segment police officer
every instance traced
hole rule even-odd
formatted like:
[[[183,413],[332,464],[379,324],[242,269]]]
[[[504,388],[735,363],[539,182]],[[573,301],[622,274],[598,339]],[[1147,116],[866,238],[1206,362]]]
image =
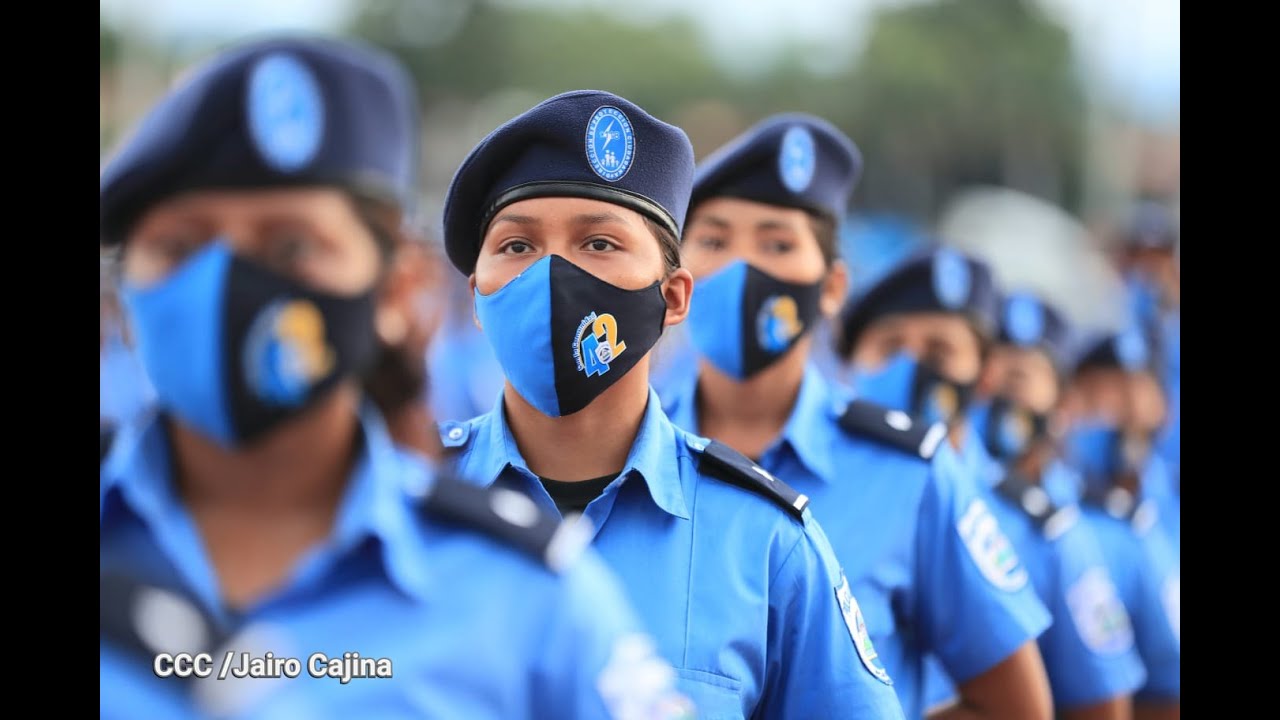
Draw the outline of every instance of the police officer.
[[[698,284],[688,323],[699,360],[663,398],[673,422],[743,451],[773,475],[810,497],[858,599],[879,657],[862,656],[865,663],[891,678],[908,717],[920,717],[925,712],[920,681],[922,654],[935,649],[961,679],[965,707],[993,716],[1047,717],[1050,703],[1034,638],[1048,620],[1044,609],[1028,589],[1005,589],[984,575],[984,558],[977,543],[966,543],[956,528],[976,496],[974,487],[938,470],[929,461],[943,434],[877,404],[852,402],[823,376],[811,361],[815,325],[838,310],[847,286],[845,266],[837,256],[835,233],[861,169],[861,157],[849,139],[829,123],[807,114],[770,116],[706,159],[696,173],[682,256]]]
[[[154,392],[141,367],[130,343],[111,269],[114,264],[108,253],[101,261],[100,290],[100,420],[104,427],[115,427],[142,412],[154,399]]]
[[[1135,203],[1122,234],[1116,260],[1123,277],[1134,324],[1141,330],[1152,349],[1154,365],[1168,400],[1167,418],[1157,441],[1157,449],[1169,465],[1175,489],[1179,481],[1180,449],[1180,277],[1177,256],[1178,234],[1171,210],[1159,201],[1149,199]]]
[[[1067,326],[1059,312],[1030,293],[1017,291],[1003,300],[997,341],[987,357],[980,386],[989,392],[970,409],[970,426],[994,460],[986,477],[992,492],[992,509],[1027,569],[1033,588],[1054,614],[1054,622],[1039,639],[1059,716],[1066,718],[1129,718],[1131,694],[1145,682],[1145,671],[1135,649],[1131,621],[1117,593],[1097,538],[1089,525],[1079,522],[1080,510],[1073,498],[1056,503],[1044,485],[1067,470],[1057,458],[1054,417],[1067,364]]]
[[[101,709],[103,717],[630,717],[673,701],[671,669],[655,658],[607,570],[591,555],[574,561],[573,542],[526,497],[487,491],[436,474],[392,443],[378,411],[361,397],[359,379],[397,308],[382,292],[393,233],[413,191],[418,116],[408,78],[391,60],[371,49],[323,39],[297,37],[261,40],[229,49],[201,67],[158,102],[102,171],[100,197],[102,241],[122,248],[123,298],[160,410],[121,427],[100,471]]]
[[[682,686],[705,718],[901,717],[899,702],[878,664],[855,598],[803,496],[734,450],[672,426],[649,384],[649,354],[664,327],[680,323],[687,315],[693,280],[680,263],[678,242],[693,173],[693,151],[684,132],[655,118],[628,100],[606,92],[578,91],[554,96],[501,126],[474,148],[458,170],[446,200],[444,219],[448,255],[474,288],[476,316],[507,376],[494,411],[468,422],[441,425],[443,441],[456,449],[459,472],[487,484],[528,490],[549,510],[583,514],[595,530],[594,545],[622,578],[663,655],[675,661]]]
[[[1065,458],[1079,474],[1078,488],[1086,521],[1095,528],[1120,595],[1134,623],[1135,642],[1148,673],[1147,681],[1135,696],[1135,709],[1141,717],[1178,717],[1180,710],[1180,570],[1175,527],[1170,525],[1176,507],[1164,493],[1163,463],[1151,444],[1163,417],[1151,358],[1140,332],[1131,328],[1118,332],[1090,333],[1077,345],[1071,382],[1063,405],[1070,426],[1064,442]]]

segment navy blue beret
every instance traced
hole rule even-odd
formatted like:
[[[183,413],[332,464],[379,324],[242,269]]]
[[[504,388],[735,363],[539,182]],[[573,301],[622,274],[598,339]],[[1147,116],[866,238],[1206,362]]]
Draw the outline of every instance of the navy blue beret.
[[[695,176],[690,208],[711,197],[729,196],[775,205],[800,208],[838,222],[844,218],[850,196],[861,174],[862,157],[854,143],[837,128],[821,118],[805,114],[791,113],[768,117],[703,160]]]
[[[939,247],[913,256],[880,277],[878,281],[862,293],[846,302],[840,317],[841,334],[838,348],[841,356],[847,356],[856,344],[858,337],[874,321],[889,314],[924,312],[945,312],[962,314],[971,322],[978,333],[986,339],[994,338],[998,324],[999,300],[990,268],[984,263],[949,247]]]
[[[1065,370],[1069,362],[1067,354],[1068,344],[1068,326],[1063,315],[1055,308],[1030,292],[1015,292],[1007,295],[1002,303],[997,341],[1025,348],[1041,349],[1060,370]]]
[[[1084,335],[1077,340],[1073,355],[1073,373],[1080,373],[1090,369],[1119,369],[1131,372],[1156,372],[1156,357],[1140,329],[1136,327],[1128,327],[1120,331],[1095,332]]]
[[[367,46],[314,37],[283,37],[255,41],[224,51],[201,66],[153,107],[102,170],[100,181],[100,227],[104,244],[118,243],[141,214],[158,201],[192,189],[308,185],[337,185],[367,197],[410,209],[416,189],[419,132],[416,98],[410,78],[392,58]]]
[[[465,274],[473,273],[485,230],[494,214],[507,205],[522,200],[541,197],[579,197],[619,204],[649,217],[679,238],[686,214],[694,166],[693,148],[683,130],[661,121],[621,97],[602,91],[580,90],[554,96],[495,129],[472,150],[454,176],[444,206],[444,239],[449,260]]]

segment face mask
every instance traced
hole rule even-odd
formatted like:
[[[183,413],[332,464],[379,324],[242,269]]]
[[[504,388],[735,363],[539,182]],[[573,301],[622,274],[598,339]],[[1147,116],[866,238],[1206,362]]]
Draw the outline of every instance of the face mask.
[[[548,417],[560,417],[580,411],[632,369],[649,351],[661,335],[667,307],[658,282],[639,290],[625,290],[604,281],[555,254],[537,261],[502,288],[487,296],[475,291],[475,309],[483,329],[508,380],[520,396]]]
[[[246,444],[304,411],[343,379],[361,373],[375,353],[373,291],[357,297],[343,297],[317,292],[233,255],[225,243],[216,239],[158,284],[144,288],[125,285],[122,298],[129,311],[142,364],[154,386],[160,407],[205,435],[229,447]]]
[[[1029,450],[1033,443],[1048,436],[1048,417],[1019,407],[1003,397],[997,397],[990,401],[976,405],[970,412],[970,421],[994,459],[1008,462],[1020,458]]]
[[[809,284],[796,284],[782,281],[742,261],[738,260],[698,282],[688,320],[691,341],[702,356],[723,372],[739,380],[747,379],[775,363],[811,328],[818,316],[822,280]]]
[[[1097,487],[1107,487],[1124,474],[1139,474],[1150,455],[1152,447],[1151,438],[1140,433],[1124,431],[1113,423],[1097,420],[1092,420],[1079,423],[1067,433],[1064,444],[1064,456],[1084,476],[1087,484]]]
[[[899,353],[875,371],[855,367],[851,383],[860,398],[903,411],[928,423],[941,422],[948,425],[962,414],[969,403],[976,383],[962,384],[944,378],[928,365],[919,363],[909,354]]]

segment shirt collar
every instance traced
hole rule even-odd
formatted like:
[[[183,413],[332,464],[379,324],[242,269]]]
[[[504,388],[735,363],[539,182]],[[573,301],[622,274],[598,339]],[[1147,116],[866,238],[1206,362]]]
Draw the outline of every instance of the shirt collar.
[[[816,476],[829,483],[834,477],[833,462],[834,450],[843,439],[836,420],[848,398],[824,378],[812,364],[807,364],[795,405],[781,435],[781,441],[790,446],[801,463]]]
[[[807,364],[795,404],[778,440],[766,453],[766,457],[781,444],[788,445],[802,464],[815,475],[825,480],[832,478],[832,449],[839,440],[835,419],[842,410],[842,404],[847,402],[846,393],[826,380],[813,364]],[[696,403],[698,372],[692,372],[672,385],[671,399],[667,406],[672,422],[696,434],[700,434]]]
[[[685,519],[690,517],[681,483],[675,428],[664,413],[657,395],[651,387],[645,412],[625,464],[622,474],[634,473],[643,479],[656,505],[669,514]],[[461,472],[475,482],[491,486],[508,466],[533,475],[517,446],[505,416],[505,405],[500,401],[492,411],[476,420],[476,439],[468,450],[461,466]]]
[[[428,564],[416,532],[417,499],[426,494],[432,479],[432,470],[421,459],[399,449],[393,443],[380,415],[368,402],[361,408],[359,420],[363,441],[338,510],[329,540],[312,551],[337,555],[356,550],[367,537],[377,539],[383,567],[389,580],[406,594],[423,597],[430,582]],[[173,521],[171,512],[187,512],[173,487],[166,429],[159,415],[151,413],[121,428],[102,470],[100,502],[100,522],[105,533],[112,519],[106,515],[107,495],[115,490],[126,507],[147,526]]]

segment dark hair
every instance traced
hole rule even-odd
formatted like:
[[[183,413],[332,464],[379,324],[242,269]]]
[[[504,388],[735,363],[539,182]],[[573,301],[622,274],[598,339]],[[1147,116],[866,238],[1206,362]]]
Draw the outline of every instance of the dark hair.
[[[392,205],[352,192],[348,191],[356,214],[372,235],[384,264],[388,264],[393,257],[402,238],[400,227],[400,211]]]
[[[664,274],[668,275],[681,267],[680,256],[680,241],[669,230],[647,216],[643,216],[646,226],[658,241],[663,256],[664,266]]]
[[[825,264],[829,268],[839,256],[839,248],[837,242],[837,224],[834,219],[828,216],[807,212],[810,228],[816,239]]]

